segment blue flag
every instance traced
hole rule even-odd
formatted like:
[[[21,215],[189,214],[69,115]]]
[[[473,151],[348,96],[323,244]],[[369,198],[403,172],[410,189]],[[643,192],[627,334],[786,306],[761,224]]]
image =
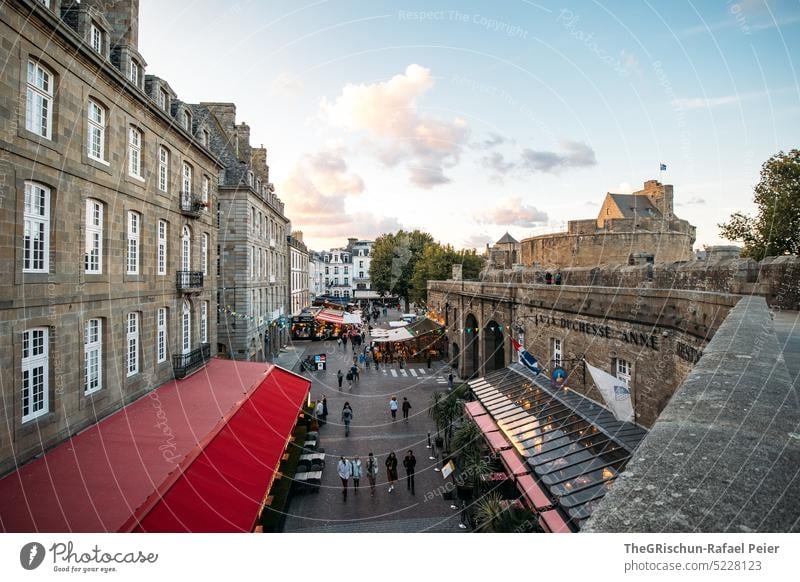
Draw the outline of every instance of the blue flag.
[[[538,362],[530,353],[526,351],[518,341],[512,337],[511,340],[513,346],[518,355],[518,361],[524,365],[535,374],[539,374],[541,372],[541,368]]]
[[[667,169],[667,168],[666,164],[660,163],[660,171],[666,171]]]

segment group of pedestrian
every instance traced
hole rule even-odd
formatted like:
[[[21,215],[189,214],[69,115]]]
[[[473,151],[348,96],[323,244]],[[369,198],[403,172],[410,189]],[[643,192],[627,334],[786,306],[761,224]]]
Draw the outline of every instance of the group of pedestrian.
[[[562,285],[562,274],[559,272],[556,273],[555,276],[549,271],[545,273],[545,283],[549,285],[555,283],[555,285]]]
[[[362,462],[359,456],[355,456],[351,459],[341,456],[337,466],[337,471],[342,483],[342,499],[346,502],[350,479],[352,478],[354,493],[358,493],[362,471]],[[416,459],[412,450],[408,450],[403,460],[403,466],[406,472],[407,490],[411,491],[412,495],[415,495],[415,475]],[[396,454],[392,450],[384,461],[389,485],[389,492],[393,492],[398,476],[398,462]],[[371,495],[374,495],[379,471],[378,461],[373,452],[369,452],[366,464],[366,472],[369,482]]]

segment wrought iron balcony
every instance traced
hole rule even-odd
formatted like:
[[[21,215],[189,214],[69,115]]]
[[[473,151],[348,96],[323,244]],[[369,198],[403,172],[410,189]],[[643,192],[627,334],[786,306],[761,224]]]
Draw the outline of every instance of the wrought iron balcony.
[[[182,193],[180,203],[181,213],[187,216],[198,218],[205,208],[205,204],[201,200],[189,193]]]
[[[178,291],[188,292],[195,291],[202,289],[204,285],[204,275],[202,271],[176,271],[176,284]]]
[[[173,355],[173,370],[175,378],[179,379],[183,378],[194,371],[202,367],[209,361],[211,352],[209,343],[203,343],[196,349],[186,353]]]

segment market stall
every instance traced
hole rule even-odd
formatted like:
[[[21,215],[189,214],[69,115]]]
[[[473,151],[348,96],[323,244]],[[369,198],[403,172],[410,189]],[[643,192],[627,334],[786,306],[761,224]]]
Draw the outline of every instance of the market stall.
[[[424,318],[409,324],[388,329],[380,328],[374,328],[371,332],[374,356],[380,361],[387,361],[424,362],[429,358],[433,360],[445,357],[447,353],[447,342],[443,326],[432,320]]]

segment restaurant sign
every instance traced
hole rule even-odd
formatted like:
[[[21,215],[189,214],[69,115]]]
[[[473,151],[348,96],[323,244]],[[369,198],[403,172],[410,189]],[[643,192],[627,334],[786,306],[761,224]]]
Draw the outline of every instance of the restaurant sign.
[[[599,324],[545,314],[540,314],[533,317],[536,326],[554,326],[579,332],[588,335],[609,339],[616,339],[633,345],[645,347],[655,350],[660,350],[658,336],[631,330],[620,329],[606,324]]]

